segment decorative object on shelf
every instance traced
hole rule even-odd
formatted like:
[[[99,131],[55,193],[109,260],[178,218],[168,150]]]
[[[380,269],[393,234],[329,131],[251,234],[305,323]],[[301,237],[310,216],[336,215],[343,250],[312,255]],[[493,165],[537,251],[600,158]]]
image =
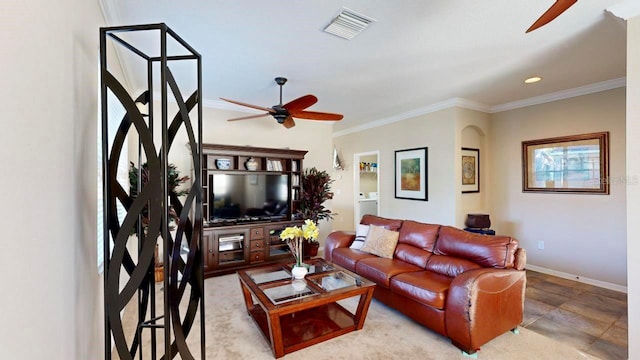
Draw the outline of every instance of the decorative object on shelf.
[[[303,278],[306,274],[308,270],[303,262],[303,244],[305,240],[312,241],[316,241],[319,235],[319,231],[315,223],[311,219],[306,219],[304,224],[301,227],[295,226],[285,228],[280,234],[280,239],[286,241],[291,252],[295,259],[295,264],[292,269],[292,275],[297,279]]]
[[[335,146],[334,145],[333,154],[333,166],[334,170],[344,170],[344,166],[338,155],[338,152]]]
[[[215,160],[217,169],[223,170],[227,170],[230,169],[231,163],[232,162],[228,159],[217,159]]]
[[[487,235],[495,235],[495,231],[491,229],[490,230],[491,222],[488,214],[468,214],[465,222],[465,226],[464,230],[475,233]]]
[[[428,147],[416,148],[395,151],[395,198],[428,201],[427,161]]]
[[[479,185],[480,181],[479,149],[471,148],[466,148],[462,147],[462,180],[461,184],[462,188],[462,193],[476,193],[480,191]]]
[[[302,179],[302,183],[301,202],[299,210],[300,218],[310,219],[317,224],[320,220],[331,219],[336,215],[322,205],[324,202],[333,198],[333,192],[331,192],[331,185],[333,181],[330,176],[326,171],[320,171],[314,167],[310,169],[305,169]]]
[[[246,169],[250,171],[254,171],[257,170],[258,166],[258,162],[252,157],[250,157],[244,164]]]
[[[468,214],[465,222],[465,226],[469,228],[484,229],[491,227],[491,223],[490,219],[489,214]]]
[[[526,141],[522,141],[523,177],[523,192],[571,193],[588,194],[609,194],[609,132],[604,132],[593,133]]]

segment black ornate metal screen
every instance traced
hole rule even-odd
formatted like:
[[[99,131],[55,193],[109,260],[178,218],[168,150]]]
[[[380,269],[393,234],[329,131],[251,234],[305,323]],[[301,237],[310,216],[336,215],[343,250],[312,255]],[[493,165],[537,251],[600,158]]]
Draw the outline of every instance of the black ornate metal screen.
[[[120,359],[149,358],[172,359],[177,356],[181,359],[205,358],[204,331],[202,228],[201,146],[202,142],[201,56],[165,24],[142,25],[100,28],[104,215],[104,242],[105,360],[115,355]],[[191,169],[179,169],[190,173],[191,185],[186,195],[179,196],[170,186],[170,156],[175,148],[177,154],[184,153],[184,143],[176,139],[187,139],[188,155],[182,156]],[[122,74],[118,77],[117,62],[133,58],[146,66],[146,87],[133,97]],[[137,190],[129,192],[129,185],[118,181],[118,171],[124,146],[137,141]],[[195,70],[190,81],[179,85],[171,69],[176,65],[182,72],[186,63]],[[162,249],[163,281],[157,284],[154,279],[158,254],[157,245]],[[115,100],[124,115],[115,115],[107,103]],[[118,125],[114,135],[109,137],[109,125],[115,121]],[[131,313],[134,309],[133,324],[124,318]],[[169,116],[169,107],[176,109],[173,117]],[[133,46],[142,39],[144,46]],[[146,162],[144,175],[141,170]]]

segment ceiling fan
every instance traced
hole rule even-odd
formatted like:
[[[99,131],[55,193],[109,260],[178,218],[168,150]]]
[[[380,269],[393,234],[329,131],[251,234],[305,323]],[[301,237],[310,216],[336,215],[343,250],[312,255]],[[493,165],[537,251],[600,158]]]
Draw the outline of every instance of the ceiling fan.
[[[554,4],[538,19],[527,29],[526,33],[530,32],[545,25],[553,20],[577,2],[577,0],[556,0]]]
[[[227,121],[233,121],[251,119],[269,115],[273,116],[276,120],[286,128],[290,128],[296,125],[293,118],[330,121],[337,121],[342,119],[344,115],[331,113],[308,111],[304,110],[319,101],[314,95],[305,95],[291,101],[286,104],[282,105],[282,87],[288,80],[283,77],[276,77],[275,81],[280,87],[280,101],[278,105],[275,105],[270,108],[254,105],[238,101],[222,98],[222,100],[239,105],[266,111],[264,114],[252,115],[230,119]]]

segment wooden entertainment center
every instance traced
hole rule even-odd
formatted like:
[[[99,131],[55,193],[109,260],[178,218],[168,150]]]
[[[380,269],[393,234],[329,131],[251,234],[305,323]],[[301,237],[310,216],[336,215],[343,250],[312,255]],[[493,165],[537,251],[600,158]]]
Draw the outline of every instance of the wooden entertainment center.
[[[285,227],[302,224],[302,219],[298,219],[296,215],[300,205],[301,183],[304,156],[308,151],[296,150],[210,144],[203,144],[203,175],[203,217],[205,221],[203,233],[204,270],[206,277],[223,274],[250,267],[293,260],[285,242],[279,239],[280,233]],[[277,201],[271,197],[278,197]]]

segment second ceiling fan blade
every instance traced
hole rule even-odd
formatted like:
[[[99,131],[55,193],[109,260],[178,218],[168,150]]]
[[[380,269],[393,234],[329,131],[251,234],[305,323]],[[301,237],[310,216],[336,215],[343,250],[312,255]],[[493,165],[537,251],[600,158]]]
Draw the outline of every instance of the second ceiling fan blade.
[[[284,108],[292,114],[305,109],[315,104],[319,100],[313,95],[309,94],[298,98],[291,101],[283,105]]]
[[[314,120],[324,120],[337,121],[343,119],[343,115],[341,114],[330,113],[322,112],[304,111],[300,111],[291,115],[298,118]]]
[[[234,100],[232,100],[224,98],[219,98],[225,101],[239,105],[248,107],[260,110],[266,111],[270,113],[275,113],[275,110],[271,109],[273,108],[268,108],[251,104],[246,103]]]
[[[293,127],[295,126],[295,122],[292,116],[288,116],[285,120],[284,119],[283,126],[288,129]]]
[[[226,121],[234,121],[250,119],[257,118],[269,115],[272,115],[269,113],[266,113],[262,114],[252,115],[248,116],[240,117],[229,119]]]
[[[530,32],[545,25],[553,20],[577,2],[577,0],[556,0],[554,4],[537,20],[527,29],[526,33]]]

